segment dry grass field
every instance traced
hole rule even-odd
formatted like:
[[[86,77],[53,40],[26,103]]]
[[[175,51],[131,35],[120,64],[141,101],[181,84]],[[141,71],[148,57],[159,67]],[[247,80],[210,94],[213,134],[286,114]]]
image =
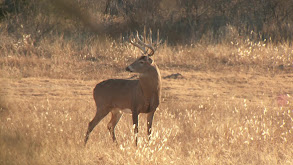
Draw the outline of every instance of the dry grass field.
[[[8,165],[59,164],[212,164],[293,164],[293,48],[287,44],[278,45],[248,42],[213,45],[201,44],[182,46],[174,46],[162,45],[155,54],[155,60],[161,70],[163,79],[162,101],[155,115],[151,140],[147,141],[146,128],[146,115],[141,114],[139,118],[139,146],[135,148],[131,115],[125,114],[116,127],[116,133],[118,144],[113,143],[106,126],[111,117],[104,118],[93,131],[86,148],[83,142],[88,123],[94,116],[96,110],[92,96],[92,91],[96,83],[109,78],[128,78],[133,75],[125,72],[124,68],[134,60],[138,51],[126,43],[119,43],[109,40],[102,42],[94,42],[81,48],[76,48],[75,44],[58,38],[53,42],[44,40],[39,47],[29,45],[29,36],[22,39],[13,47],[8,37],[1,48],[2,51],[0,61],[1,66],[0,117],[0,164]],[[178,77],[172,74],[180,73]]]
[[[51,1],[56,2],[55,7],[48,0],[20,1],[22,6],[14,7],[15,11],[3,12],[0,18],[0,165],[51,165],[136,164],[171,164],[180,165],[201,164],[205,165],[216,164],[255,164],[260,165],[293,164],[293,50],[290,23],[283,25],[290,30],[283,32],[276,30],[276,24],[264,24],[264,30],[270,28],[278,42],[268,36],[267,40],[261,37],[261,33],[249,31],[243,35],[239,33],[245,26],[242,21],[230,14],[241,26],[227,25],[222,30],[228,33],[214,43],[213,32],[205,31],[198,39],[196,34],[204,31],[194,31],[190,35],[188,29],[180,29],[187,36],[191,36],[188,40],[174,32],[173,43],[169,42],[167,34],[173,34],[172,28],[169,32],[159,29],[163,42],[159,46],[154,56],[154,60],[160,69],[162,77],[162,101],[155,114],[150,141],[147,137],[146,114],[140,114],[139,121],[138,146],[135,146],[131,114],[124,114],[116,128],[117,144],[113,143],[107,128],[110,116],[105,117],[94,129],[86,146],[84,146],[84,137],[89,123],[95,115],[96,109],[92,94],[94,86],[102,80],[113,78],[128,78],[134,75],[125,71],[125,67],[132,63],[141,53],[126,41],[130,29],[125,15],[120,16],[112,16],[104,12],[106,1],[79,0],[70,8],[65,0]],[[157,12],[165,17],[155,17],[157,22],[179,28],[183,22],[188,23],[185,17],[193,18],[192,13],[185,15],[179,6],[179,14],[173,19],[173,15],[164,15],[163,9],[158,8]],[[257,14],[258,8],[251,7],[239,1],[244,7],[244,13]],[[278,18],[277,11],[290,16],[291,7],[286,10],[277,8],[273,14]],[[148,19],[141,19],[134,11],[137,21],[143,22]],[[217,13],[211,11],[205,13],[217,16]],[[197,21],[187,27],[193,29]],[[234,8],[237,14],[243,8]],[[177,36],[185,42],[175,41]],[[283,6],[287,7],[287,1],[282,1]],[[202,17],[202,23],[210,16]],[[144,25],[139,25],[139,29],[141,33]],[[183,20],[176,23],[177,16]],[[139,1],[128,1],[137,5]],[[272,20],[269,16],[262,20]],[[121,37],[115,34],[122,31]],[[283,34],[287,39],[282,38],[279,34]],[[211,2],[195,1],[207,4]],[[250,12],[249,8],[253,8],[255,12]],[[85,10],[89,14],[81,14]],[[136,12],[142,11],[138,7]]]

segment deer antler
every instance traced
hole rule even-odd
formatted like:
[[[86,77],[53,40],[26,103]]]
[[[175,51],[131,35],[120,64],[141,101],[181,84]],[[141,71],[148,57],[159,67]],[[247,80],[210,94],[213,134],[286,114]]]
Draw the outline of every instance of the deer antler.
[[[145,55],[147,52],[145,49],[146,48],[142,46],[137,43],[134,42],[136,41],[134,41],[130,38],[129,37],[129,42],[134,46],[139,48]],[[139,38],[137,34],[137,39],[139,39]],[[136,39],[135,38],[135,40],[136,40]],[[139,41],[140,41],[141,40],[139,40]]]
[[[142,50],[143,53],[146,54],[147,54],[147,50],[144,48],[146,47],[150,49],[151,51],[152,52],[148,54],[148,56],[152,56],[154,54],[155,50],[151,44],[147,44],[142,41],[141,40],[139,36],[139,35],[138,31],[136,37],[135,41],[136,39],[138,43],[135,43],[133,40],[129,39],[131,44],[137,47]],[[152,43],[151,40],[150,43]]]

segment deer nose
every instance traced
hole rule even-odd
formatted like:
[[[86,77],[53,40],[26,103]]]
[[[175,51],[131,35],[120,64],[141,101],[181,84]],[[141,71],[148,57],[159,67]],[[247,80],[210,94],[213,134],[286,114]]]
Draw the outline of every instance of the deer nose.
[[[131,72],[133,72],[132,68],[129,66],[127,68],[126,66],[126,71]]]
[[[134,70],[132,66],[131,65],[127,67],[126,70],[126,71],[133,72],[134,72]]]

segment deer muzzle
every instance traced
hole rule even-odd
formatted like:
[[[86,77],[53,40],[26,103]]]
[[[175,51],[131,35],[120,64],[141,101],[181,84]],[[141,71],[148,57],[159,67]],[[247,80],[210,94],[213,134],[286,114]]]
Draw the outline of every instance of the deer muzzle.
[[[131,66],[127,66],[129,67],[126,67],[126,71],[131,72],[133,72],[134,71],[132,67]]]

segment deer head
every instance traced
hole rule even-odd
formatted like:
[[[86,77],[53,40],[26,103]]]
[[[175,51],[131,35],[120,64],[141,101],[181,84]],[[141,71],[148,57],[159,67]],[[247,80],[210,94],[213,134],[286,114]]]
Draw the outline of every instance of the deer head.
[[[151,58],[150,57],[154,55],[155,50],[152,44],[151,36],[150,38],[149,44],[144,43],[140,38],[140,37],[137,31],[137,33],[136,38],[129,38],[129,42],[134,46],[139,48],[141,50],[142,54],[143,55],[126,68],[126,71],[139,73],[143,73],[147,71],[149,69],[153,67],[153,59]],[[151,35],[151,33],[149,34]],[[150,49],[150,53],[149,51]]]

